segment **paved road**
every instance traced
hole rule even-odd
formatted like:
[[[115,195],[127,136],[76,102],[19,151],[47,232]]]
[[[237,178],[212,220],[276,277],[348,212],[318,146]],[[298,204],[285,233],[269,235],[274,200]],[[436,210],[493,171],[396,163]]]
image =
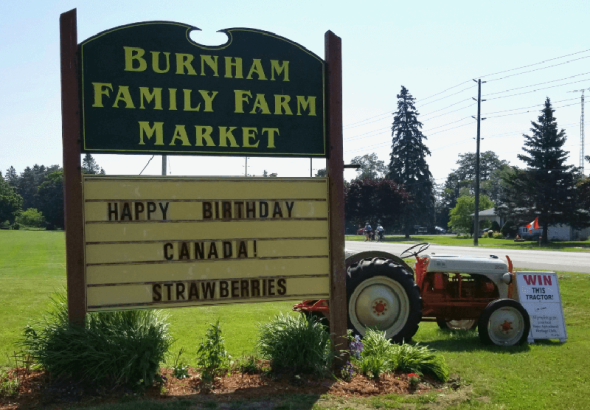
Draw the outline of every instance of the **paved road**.
[[[533,251],[535,250],[523,250],[491,248],[444,246],[440,245],[432,244],[426,253],[433,252],[439,254],[474,256],[487,256],[491,254],[496,255],[505,260],[505,255],[509,256],[513,262],[516,268],[521,268],[550,271],[564,271],[571,272],[590,273],[590,252]],[[408,244],[371,242],[346,241],[346,249],[354,251],[375,250],[386,251],[398,255],[404,250],[412,245]]]

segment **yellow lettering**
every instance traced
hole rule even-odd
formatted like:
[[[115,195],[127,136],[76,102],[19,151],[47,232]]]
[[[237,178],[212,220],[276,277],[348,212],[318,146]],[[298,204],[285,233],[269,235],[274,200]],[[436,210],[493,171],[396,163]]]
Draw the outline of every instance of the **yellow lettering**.
[[[237,127],[229,127],[229,130],[227,129],[228,127],[223,126],[219,126],[220,135],[219,140],[219,146],[227,147],[227,141],[229,138],[230,142],[230,146],[233,147],[239,147],[235,138],[232,133],[236,128]]]
[[[176,70],[176,74],[185,74],[185,68],[189,75],[198,75],[190,63],[194,60],[194,56],[190,54],[176,53],[176,64],[177,68]]]
[[[102,95],[107,95],[105,96],[110,97],[109,88],[112,92],[113,90],[112,84],[108,83],[92,83],[94,88],[94,103],[91,107],[103,107],[102,99]]]
[[[151,102],[151,101],[155,99],[154,109],[158,110],[162,110],[162,98],[161,94],[162,88],[154,88],[150,94],[149,87],[139,87],[140,93],[140,108],[145,110],[144,103],[144,98],[147,104]]]
[[[213,129],[211,126],[195,126],[196,130],[196,146],[203,146],[203,140],[204,138],[206,142],[206,146],[215,146],[215,144],[211,136]]]
[[[232,68],[235,68],[235,78],[243,78],[242,63],[242,59],[240,58],[235,58],[235,63],[233,57],[225,57],[225,78],[233,78],[232,73]]]
[[[204,112],[213,112],[212,104],[213,100],[218,93],[217,91],[213,91],[211,95],[209,95],[209,91],[203,90],[198,90],[201,95],[205,103],[205,107]]]
[[[213,76],[217,77],[219,76],[218,71],[218,56],[201,55],[201,75],[205,75],[205,64],[206,64],[210,67],[213,72]]]
[[[290,96],[286,95],[275,95],[275,115],[282,115],[284,109],[285,114],[288,115],[292,115],[292,112],[288,104],[291,98]]]
[[[267,114],[271,114],[267,103],[264,94],[256,94],[256,100],[255,100],[253,108],[250,113],[252,114],[257,113]]]
[[[139,121],[139,132],[140,140],[139,145],[145,145],[143,137],[146,135],[147,139],[151,139],[155,135],[155,145],[164,145],[163,138],[163,122],[154,122],[154,124],[151,128],[148,121]]]
[[[134,109],[135,107],[131,98],[131,96],[129,92],[129,87],[127,86],[119,86],[118,92],[115,101],[113,105],[114,108],[119,108],[118,103],[119,105],[119,101],[123,101],[127,105],[124,107],[130,109],[128,108]]]
[[[191,145],[188,139],[187,133],[184,125],[176,125],[173,137],[169,145],[175,145],[175,140],[179,140],[181,141],[183,146],[189,146]]]
[[[234,90],[235,96],[235,108],[234,112],[237,113],[244,113],[243,104],[244,102],[248,103],[250,97],[251,99],[252,95],[250,91],[238,90]]]
[[[278,60],[271,60],[271,81],[275,81],[275,71],[277,75],[277,78],[282,72],[283,74],[283,81],[289,81],[289,61],[282,61],[282,65]]]
[[[281,135],[279,133],[279,129],[277,128],[263,128],[262,131],[263,134],[266,133],[268,134],[268,143],[267,148],[276,148],[275,143],[275,132],[277,136]]]
[[[257,129],[258,128],[252,127],[242,127],[243,135],[243,142],[242,147],[247,148],[257,148],[259,144],[259,141],[256,141],[256,143],[251,145],[250,140],[252,139],[256,139]]]
[[[124,47],[125,57],[125,71],[132,71],[139,72],[147,70],[147,63],[144,58],[142,58],[146,51],[141,48],[133,47]],[[134,60],[139,63],[139,67],[134,67]]]
[[[159,64],[159,56],[160,52],[153,51],[151,52],[152,56],[152,68],[154,72],[159,73],[165,73],[169,71],[170,67],[170,60],[169,58],[170,54],[169,52],[165,52],[163,53],[165,57],[166,63],[166,67],[164,70],[160,69]]]
[[[192,90],[188,89],[183,89],[184,95],[184,111],[199,111],[200,109],[200,103],[195,107],[191,107],[191,96]]]
[[[169,110],[177,110],[176,97],[176,93],[177,89],[173,88],[169,88],[169,98],[170,102],[169,106]]]
[[[252,74],[255,73],[258,75],[258,79],[261,80],[267,80],[267,79],[264,73],[262,65],[260,59],[253,59],[253,63],[252,64],[249,72],[247,76],[247,79],[252,79]]]
[[[297,96],[297,115],[301,115],[301,111],[304,110],[308,109],[308,115],[315,116],[316,116],[316,97],[314,96],[310,96],[306,98],[305,96]]]

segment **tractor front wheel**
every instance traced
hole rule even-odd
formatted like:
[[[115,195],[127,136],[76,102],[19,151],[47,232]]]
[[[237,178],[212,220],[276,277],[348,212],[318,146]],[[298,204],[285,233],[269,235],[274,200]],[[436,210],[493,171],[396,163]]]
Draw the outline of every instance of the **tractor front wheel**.
[[[413,273],[406,268],[388,259],[374,258],[370,260],[365,259],[355,263],[348,270],[347,284],[348,320],[348,326],[357,334],[364,336],[368,328],[384,331],[386,337],[396,343],[408,340],[417,332],[422,313],[421,305],[422,303],[419,290],[414,281]]]
[[[524,343],[526,340],[530,330],[530,320],[527,312],[520,303],[511,299],[499,299],[490,303],[485,309],[480,317],[478,326],[479,336],[482,341],[487,344],[492,344],[500,346],[511,346]]]

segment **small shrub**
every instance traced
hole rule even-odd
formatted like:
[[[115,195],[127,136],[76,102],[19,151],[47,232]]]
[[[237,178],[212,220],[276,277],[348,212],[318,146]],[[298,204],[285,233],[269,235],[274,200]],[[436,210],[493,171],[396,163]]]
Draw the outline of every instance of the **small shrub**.
[[[500,232],[494,232],[492,237],[494,238],[492,239],[504,239],[504,235]]]
[[[588,236],[583,235],[585,236],[580,236],[579,241],[586,241],[588,240]]]
[[[168,331],[167,319],[159,310],[143,310],[91,313],[87,315],[84,326],[69,325],[66,298],[62,293],[52,297],[52,309],[33,326],[26,326],[21,344],[25,353],[31,355],[55,380],[61,378],[113,387],[122,385],[133,386],[140,384],[151,385],[158,378],[159,366],[173,341]]]
[[[328,372],[335,354],[331,349],[331,343],[329,335],[322,324],[313,316],[307,317],[303,315],[285,315],[281,313],[273,318],[270,322],[260,325],[257,346],[262,358],[270,360],[273,371],[286,370],[293,373],[307,373],[311,372],[322,373]]]
[[[201,343],[197,352],[197,366],[202,370],[204,379],[212,379],[219,370],[228,368],[229,366],[230,357],[225,348],[225,343],[219,323],[219,319],[215,324],[211,324],[204,339]]]
[[[8,373],[4,372],[5,371],[0,371],[0,397],[14,397],[18,395],[20,388],[20,379],[16,378],[10,380]]]
[[[259,364],[259,358],[255,355],[244,355],[239,362],[238,366],[238,370],[242,373],[251,374],[255,374],[260,373],[261,370]]]
[[[181,348],[178,353],[176,357],[172,368],[173,372],[173,376],[178,379],[182,379],[190,377],[189,373],[188,372],[189,366],[182,359],[181,361],[181,357],[184,352],[184,348]]]
[[[20,228],[20,224],[18,222],[14,222],[12,225],[12,229],[15,230],[19,230]]]
[[[449,377],[449,369],[443,356],[436,353],[424,346],[403,344],[393,346],[393,354],[397,369],[406,372],[412,372],[420,374],[428,373],[435,377],[441,381],[446,382]]]
[[[380,374],[392,370],[390,364],[388,357],[367,355],[362,357],[358,364],[359,371],[363,374],[370,378],[379,378]]]
[[[36,227],[38,228],[44,226],[45,222],[45,218],[41,212],[34,208],[29,208],[21,213],[17,218],[17,222],[21,225],[25,226]]]

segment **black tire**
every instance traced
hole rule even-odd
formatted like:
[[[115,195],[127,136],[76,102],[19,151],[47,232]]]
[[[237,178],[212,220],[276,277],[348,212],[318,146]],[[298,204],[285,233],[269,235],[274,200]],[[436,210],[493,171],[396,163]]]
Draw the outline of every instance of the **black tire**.
[[[446,331],[463,331],[472,330],[478,327],[478,320],[450,320],[443,318],[437,318],[436,320],[437,324],[441,330]]]
[[[348,326],[356,334],[363,336],[367,327],[373,327],[386,332],[386,337],[395,343],[399,343],[410,340],[416,333],[422,317],[422,302],[418,288],[414,281],[413,273],[405,267],[397,264],[390,259],[374,258],[360,260],[349,267],[346,286],[347,290]],[[388,307],[391,308],[388,314]]]
[[[499,299],[490,303],[485,309],[480,317],[478,326],[479,336],[482,342],[486,344],[492,344],[500,346],[510,346],[522,344],[526,341],[530,330],[530,319],[528,313],[521,304],[514,300],[510,299]]]

